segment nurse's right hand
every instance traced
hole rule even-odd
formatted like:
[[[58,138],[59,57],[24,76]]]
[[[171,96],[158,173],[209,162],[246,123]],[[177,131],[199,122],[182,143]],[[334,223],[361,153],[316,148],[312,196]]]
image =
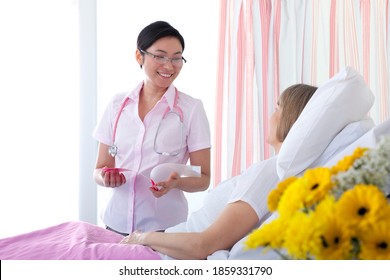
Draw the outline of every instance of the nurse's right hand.
[[[120,172],[116,170],[103,171],[102,169],[101,174],[102,182],[105,187],[109,187],[113,188],[118,187],[126,183],[126,179],[123,173]]]

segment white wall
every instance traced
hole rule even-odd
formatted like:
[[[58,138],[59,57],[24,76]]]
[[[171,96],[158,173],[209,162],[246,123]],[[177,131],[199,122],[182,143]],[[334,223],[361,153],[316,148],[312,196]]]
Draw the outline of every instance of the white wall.
[[[74,1],[66,0],[17,0],[13,1],[0,1],[0,122],[1,134],[0,139],[1,155],[0,168],[1,172],[0,199],[0,237],[2,237],[52,225],[64,220],[77,219],[78,207],[78,100],[78,33],[77,6]]]

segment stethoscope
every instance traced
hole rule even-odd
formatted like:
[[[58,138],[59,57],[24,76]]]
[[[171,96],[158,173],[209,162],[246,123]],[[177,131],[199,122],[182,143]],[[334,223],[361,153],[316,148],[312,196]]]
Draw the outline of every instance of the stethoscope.
[[[153,148],[156,153],[160,155],[167,156],[177,156],[179,153],[184,141],[183,138],[184,129],[183,120],[183,113],[181,109],[177,106],[178,98],[178,91],[175,87],[175,96],[174,103],[172,109],[169,106],[164,113],[163,117],[160,122],[155,135]],[[181,132],[180,138],[181,140],[181,144],[179,148],[175,150],[170,152],[166,151],[162,151],[156,148],[157,138],[161,128],[161,124],[168,115],[169,114],[173,114],[178,118]],[[125,107],[128,103],[130,98],[127,96],[124,100],[116,117],[113,130],[112,141],[112,145],[110,145],[108,152],[112,157],[116,156],[118,152],[118,148],[115,143],[116,133],[117,128],[119,119]]]

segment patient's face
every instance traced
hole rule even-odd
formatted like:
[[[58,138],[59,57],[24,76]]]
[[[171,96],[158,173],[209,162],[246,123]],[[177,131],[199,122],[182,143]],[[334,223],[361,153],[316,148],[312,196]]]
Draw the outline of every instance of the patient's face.
[[[278,104],[277,106],[271,117],[269,121],[269,131],[267,139],[267,143],[271,145],[275,148],[279,146],[280,146],[281,142],[277,139],[276,132],[277,127],[280,121],[281,108],[280,108]]]

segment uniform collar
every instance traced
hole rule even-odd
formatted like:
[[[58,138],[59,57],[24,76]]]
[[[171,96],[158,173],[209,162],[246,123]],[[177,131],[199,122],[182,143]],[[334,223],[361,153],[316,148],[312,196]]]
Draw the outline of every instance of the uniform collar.
[[[132,100],[138,103],[139,99],[140,92],[143,86],[143,82],[139,83],[127,96],[128,97]]]
[[[176,93],[176,89],[174,85],[172,83],[168,88],[167,90],[162,97],[160,101],[160,102],[164,100],[168,103],[169,106],[172,110],[174,107],[175,97]],[[139,84],[138,84],[136,88],[128,94],[128,97],[132,100],[136,102],[138,102],[141,89],[142,89],[144,83],[142,82]]]
[[[165,99],[167,102],[170,108],[173,109],[174,107],[175,97],[176,93],[176,89],[174,85],[172,83],[168,88],[164,95],[163,94],[162,99]]]

